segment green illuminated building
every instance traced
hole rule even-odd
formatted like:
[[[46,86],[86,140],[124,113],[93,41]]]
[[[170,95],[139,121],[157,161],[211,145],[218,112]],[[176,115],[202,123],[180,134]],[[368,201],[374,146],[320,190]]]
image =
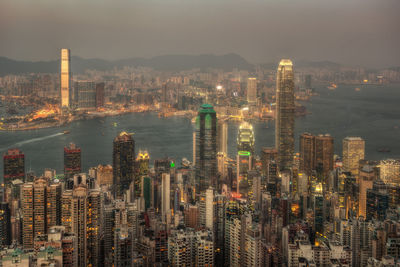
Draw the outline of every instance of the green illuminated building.
[[[196,126],[197,130],[196,135],[196,177],[198,188],[197,192],[199,193],[206,190],[210,185],[216,186],[217,164],[217,120],[216,113],[212,105],[207,104],[203,104],[199,110],[198,115],[196,121]]]

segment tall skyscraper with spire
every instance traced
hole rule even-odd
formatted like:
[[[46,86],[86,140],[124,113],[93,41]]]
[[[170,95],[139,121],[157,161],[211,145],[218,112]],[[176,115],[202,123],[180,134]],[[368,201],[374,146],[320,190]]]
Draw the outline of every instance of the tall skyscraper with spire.
[[[293,162],[294,144],[294,114],[295,110],[294,97],[294,85],[293,64],[291,60],[287,59],[281,59],[277,72],[276,87],[276,110],[275,133],[275,145],[278,152],[278,162],[281,169],[286,169],[292,167]]]
[[[70,106],[70,101],[71,97],[70,96],[72,83],[71,66],[70,50],[68,49],[61,49],[61,76],[60,80],[61,88],[61,108],[69,108]]]
[[[210,185],[214,185],[216,181],[217,169],[217,120],[216,113],[212,105],[207,104],[203,104],[200,109],[196,121],[197,132],[196,137],[196,178],[198,181],[198,193],[206,190]]]

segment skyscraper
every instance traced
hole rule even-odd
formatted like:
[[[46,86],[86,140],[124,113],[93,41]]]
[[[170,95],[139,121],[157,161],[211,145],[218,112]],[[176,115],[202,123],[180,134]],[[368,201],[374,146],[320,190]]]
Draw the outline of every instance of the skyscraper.
[[[104,98],[104,89],[105,85],[103,81],[102,83],[97,83],[96,86],[96,108],[99,108],[104,106],[105,99]]]
[[[216,184],[217,164],[217,120],[216,113],[212,105],[207,104],[203,104],[200,109],[196,121],[197,132],[196,139],[196,178],[198,181],[198,193],[207,189],[211,185]]]
[[[70,96],[72,83],[71,66],[70,50],[68,49],[61,49],[61,82],[60,80],[61,86],[61,108],[69,108],[70,106]]]
[[[364,159],[365,153],[365,141],[360,137],[347,137],[343,139],[343,167],[346,171],[350,171],[351,173],[357,177],[358,177],[359,173],[359,165],[360,167],[359,161]]]
[[[217,128],[218,126],[217,133],[217,152],[220,153],[224,153],[225,157],[227,155],[228,137],[228,126],[226,120],[218,120]]]
[[[9,185],[13,180],[18,179],[25,181],[25,158],[23,152],[18,149],[9,149],[5,155],[3,156],[4,168],[4,181],[5,185]]]
[[[162,174],[161,203],[161,208],[162,220],[168,223],[169,223],[170,219],[170,174],[166,173],[164,173]]]
[[[252,105],[256,104],[257,100],[257,79],[254,77],[249,77],[247,81],[247,99],[248,103]]]
[[[275,132],[275,145],[278,152],[278,163],[281,169],[291,168],[293,163],[294,143],[294,114],[295,110],[294,97],[294,84],[293,65],[291,60],[287,59],[281,59],[277,72],[276,87],[276,109]]]
[[[96,94],[97,90],[95,82],[83,81],[78,81],[80,82],[75,82],[74,86],[75,88],[75,102],[80,110],[95,109],[97,105],[97,101]]]
[[[69,146],[65,147],[64,148],[64,172],[65,178],[71,178],[76,174],[82,173],[81,172],[81,148],[70,142]]]
[[[130,183],[134,180],[135,147],[135,143],[131,135],[126,132],[122,132],[114,139],[113,148],[113,188],[114,196],[120,198],[127,189],[128,191]]]
[[[303,133],[300,137],[300,170],[303,171],[309,176],[313,170],[318,170],[325,178],[332,169],[333,171],[333,137],[327,134],[315,136],[308,133]]]
[[[47,233],[50,227],[60,224],[61,214],[61,184],[59,183],[50,184],[45,178],[41,177],[35,179],[33,183],[24,183],[21,189],[21,203],[23,219],[22,230],[23,237],[22,238],[24,248],[29,249],[33,248],[34,244],[34,240],[37,236],[42,235]]]

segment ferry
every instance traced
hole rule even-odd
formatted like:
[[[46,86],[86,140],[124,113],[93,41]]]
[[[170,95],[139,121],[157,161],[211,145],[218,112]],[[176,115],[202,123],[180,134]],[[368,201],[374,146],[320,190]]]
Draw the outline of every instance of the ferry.
[[[358,92],[361,90],[358,86],[356,89],[355,87],[355,91]]]
[[[330,90],[335,90],[337,87],[337,85],[333,83],[331,83],[330,86],[326,87]]]
[[[69,134],[71,132],[69,130],[65,130],[64,132],[63,130],[63,134]]]

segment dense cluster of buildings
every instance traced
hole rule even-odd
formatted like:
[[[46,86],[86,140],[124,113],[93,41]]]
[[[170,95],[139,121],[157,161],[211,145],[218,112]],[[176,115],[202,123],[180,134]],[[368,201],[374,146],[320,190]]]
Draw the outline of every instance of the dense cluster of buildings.
[[[64,174],[57,174],[52,168],[37,176],[25,172],[25,158],[22,151],[13,148],[3,156],[4,168],[4,185],[1,192],[0,215],[0,266],[262,266],[391,267],[400,266],[400,164],[398,160],[371,161],[365,158],[365,141],[359,137],[348,137],[343,140],[343,152],[340,157],[334,154],[334,138],[328,134],[320,135],[305,133],[300,136],[299,154],[295,153],[294,120],[295,115],[293,63],[289,60],[282,60],[278,68],[276,82],[276,118],[275,147],[263,147],[260,156],[254,148],[255,142],[253,126],[248,122],[242,122],[238,133],[236,158],[228,158],[227,120],[218,118],[218,110],[209,104],[202,104],[198,110],[193,135],[193,161],[180,165],[171,158],[155,159],[152,163],[148,152],[137,148],[141,144],[130,133],[122,132],[113,140],[112,165],[101,165],[82,171],[81,149],[72,143],[64,148]],[[83,106],[92,101],[95,85],[86,83],[78,96]],[[254,78],[249,78],[247,99],[250,106],[257,101]],[[67,104],[69,97],[64,97],[61,102]],[[169,97],[166,90],[164,100]]]

